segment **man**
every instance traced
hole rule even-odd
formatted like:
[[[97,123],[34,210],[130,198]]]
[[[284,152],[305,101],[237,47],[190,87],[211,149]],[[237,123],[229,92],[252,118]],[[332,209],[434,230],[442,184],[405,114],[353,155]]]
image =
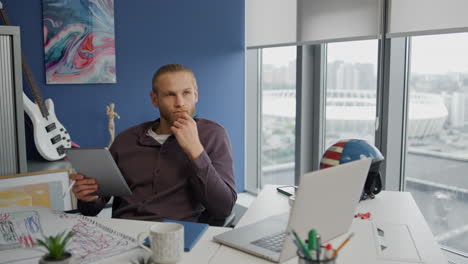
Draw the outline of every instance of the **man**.
[[[118,135],[111,147],[110,151],[134,195],[123,197],[114,197],[112,217],[143,220],[160,220],[167,218],[176,220],[197,221],[204,210],[213,218],[223,218],[229,216],[237,197],[235,190],[232,153],[229,138],[224,128],[215,122],[199,118],[193,118],[198,97],[198,90],[195,77],[191,70],[179,64],[169,64],[158,69],[153,77],[150,95],[153,105],[159,109],[160,118],[151,122],[146,122],[130,128]],[[72,190],[78,200],[78,208],[84,215],[97,215],[110,198],[91,195],[98,187],[95,180],[79,174],[70,175],[76,182]]]

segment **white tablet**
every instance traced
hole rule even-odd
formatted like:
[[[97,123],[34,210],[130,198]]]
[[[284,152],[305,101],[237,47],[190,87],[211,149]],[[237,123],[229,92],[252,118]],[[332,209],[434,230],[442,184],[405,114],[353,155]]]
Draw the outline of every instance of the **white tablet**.
[[[98,188],[96,195],[103,196],[122,196],[131,195],[132,193],[108,149],[104,148],[73,148],[69,149],[66,149],[66,155],[76,172],[84,175],[88,178],[95,178]]]

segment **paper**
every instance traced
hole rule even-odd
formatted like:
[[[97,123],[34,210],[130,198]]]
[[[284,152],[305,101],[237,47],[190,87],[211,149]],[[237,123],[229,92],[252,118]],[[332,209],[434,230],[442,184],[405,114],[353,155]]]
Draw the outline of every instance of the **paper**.
[[[81,263],[85,264],[118,254],[138,246],[134,238],[127,236],[101,224],[96,222],[91,218],[79,215],[68,214],[43,207],[8,207],[6,208],[0,208],[0,248],[0,264],[30,259],[31,260],[37,260],[46,253],[44,247],[37,247],[37,239],[44,239],[45,236],[55,235],[64,231],[73,231],[75,234],[68,244],[67,250],[74,254],[77,263]]]

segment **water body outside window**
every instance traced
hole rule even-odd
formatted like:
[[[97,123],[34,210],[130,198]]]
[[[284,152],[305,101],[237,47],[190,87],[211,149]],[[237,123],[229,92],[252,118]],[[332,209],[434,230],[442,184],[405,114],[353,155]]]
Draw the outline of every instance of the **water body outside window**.
[[[468,256],[468,102],[468,33],[413,37],[411,43],[408,119],[407,127],[407,146],[405,176],[406,191],[411,192],[432,230],[437,242],[446,248]]]
[[[262,138],[261,147],[262,175],[261,183],[262,187],[266,184],[294,184],[295,141],[296,96],[296,46],[287,46],[289,47],[266,48],[262,50],[261,90],[262,92],[262,129],[261,127]]]

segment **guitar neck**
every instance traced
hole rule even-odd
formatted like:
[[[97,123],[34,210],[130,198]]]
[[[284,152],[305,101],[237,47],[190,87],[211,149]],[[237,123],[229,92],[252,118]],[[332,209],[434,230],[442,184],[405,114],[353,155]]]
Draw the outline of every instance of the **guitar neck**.
[[[40,110],[43,117],[46,118],[49,116],[49,113],[44,101],[43,97],[33,77],[30,69],[23,55],[22,62],[22,68],[28,83],[31,89],[35,102],[38,106]]]
[[[31,89],[35,102],[38,106],[40,110],[43,117],[47,119],[49,115],[49,113],[41,93],[33,77],[30,69],[25,59],[25,57],[23,53],[22,54],[22,68],[25,75],[27,81]],[[4,9],[0,8],[0,17],[4,25],[11,25],[8,17]]]

